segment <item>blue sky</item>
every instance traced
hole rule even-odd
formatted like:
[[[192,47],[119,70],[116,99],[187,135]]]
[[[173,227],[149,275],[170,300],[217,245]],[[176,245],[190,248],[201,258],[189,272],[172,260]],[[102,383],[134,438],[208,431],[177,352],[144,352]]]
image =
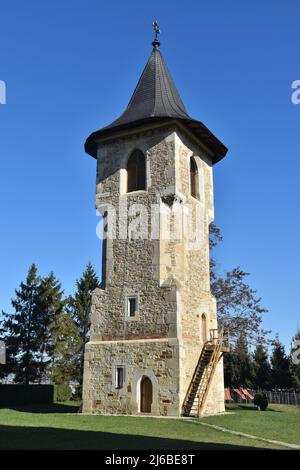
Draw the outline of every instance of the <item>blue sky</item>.
[[[222,230],[224,240],[215,253],[222,271],[238,265],[251,274],[249,281],[263,299],[263,305],[270,310],[265,316],[264,326],[273,330],[287,346],[300,322],[300,308],[295,294],[300,287],[298,235],[299,231],[300,107],[291,103],[291,82],[300,78],[299,55],[300,31],[300,3],[296,0],[282,2],[269,0],[245,2],[220,0],[207,2],[141,1],[51,0],[10,0],[1,3],[0,54],[0,78],[7,84],[7,105],[0,105],[0,209],[1,213],[0,250],[0,308],[9,310],[11,298],[33,260],[43,275],[53,269],[68,293],[73,291],[75,282],[90,259],[100,273],[101,246],[95,231],[97,219],[94,207],[95,177],[95,160],[83,153],[83,142],[90,132],[110,122],[124,110],[151,51],[152,31],[150,22],[157,17],[161,27],[161,50],[189,113],[206,124],[229,148],[228,157],[214,167],[216,223]]]

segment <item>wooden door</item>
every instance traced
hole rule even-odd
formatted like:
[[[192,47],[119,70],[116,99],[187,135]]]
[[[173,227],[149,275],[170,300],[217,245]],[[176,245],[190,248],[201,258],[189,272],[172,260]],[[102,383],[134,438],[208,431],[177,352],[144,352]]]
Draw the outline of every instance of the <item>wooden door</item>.
[[[147,377],[143,377],[141,383],[141,412],[151,412],[152,396],[152,384],[151,380]]]

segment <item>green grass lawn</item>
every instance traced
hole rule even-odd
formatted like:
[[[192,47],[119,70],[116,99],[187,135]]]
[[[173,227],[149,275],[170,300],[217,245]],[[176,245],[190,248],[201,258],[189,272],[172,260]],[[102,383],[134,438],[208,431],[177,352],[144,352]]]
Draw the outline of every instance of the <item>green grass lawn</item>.
[[[276,405],[270,404],[266,411],[262,412],[257,411],[252,405],[233,404],[227,406],[227,410],[233,412],[233,414],[228,413],[227,415],[207,417],[203,420],[208,423],[224,427],[224,428],[274,440],[300,445],[300,407],[284,405]]]
[[[145,449],[183,449],[216,449],[283,448],[276,445],[229,434],[199,425],[197,420],[187,420],[156,418],[120,416],[85,416],[77,414],[78,406],[73,402],[64,404],[57,404],[46,406],[25,407],[18,409],[0,409],[0,449],[102,449],[109,450],[128,449],[132,450]],[[291,443],[300,444],[300,409],[295,407],[270,405],[270,410],[262,413],[252,409],[235,407],[230,409],[235,413],[221,416],[203,418],[203,422],[214,424],[234,430]]]

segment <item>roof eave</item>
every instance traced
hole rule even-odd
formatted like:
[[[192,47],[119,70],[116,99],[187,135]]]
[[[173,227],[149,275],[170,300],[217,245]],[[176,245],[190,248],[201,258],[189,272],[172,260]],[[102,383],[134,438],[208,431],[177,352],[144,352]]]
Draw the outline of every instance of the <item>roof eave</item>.
[[[112,128],[106,128],[93,132],[87,139],[85,143],[85,152],[95,158],[97,158],[97,151],[98,143],[102,140],[115,137],[118,133],[122,132],[123,136],[127,130],[134,129],[138,129],[143,125],[155,122],[155,124],[159,125],[163,123],[177,122],[181,124],[197,139],[198,143],[204,145],[210,152],[213,164],[217,163],[226,156],[228,149],[202,122],[196,120],[190,119],[166,117],[157,118],[159,117],[152,118],[150,117]]]

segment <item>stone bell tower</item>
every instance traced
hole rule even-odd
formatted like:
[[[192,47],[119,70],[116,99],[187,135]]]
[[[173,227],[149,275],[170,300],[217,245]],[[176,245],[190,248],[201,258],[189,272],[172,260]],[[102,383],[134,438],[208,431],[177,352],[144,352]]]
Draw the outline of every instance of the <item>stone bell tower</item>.
[[[214,413],[224,411],[224,397],[222,351],[212,352],[218,346],[216,308],[215,301],[210,292],[209,263],[209,225],[214,219],[212,167],[226,155],[227,149],[202,123],[189,116],[176,88],[159,49],[158,28],[155,22],[155,37],[151,54],[128,105],[123,114],[111,124],[91,134],[85,144],[85,151],[97,160],[96,207],[103,216],[106,237],[103,242],[102,285],[93,292],[91,336],[85,352],[83,396],[83,412],[131,414],[146,413],[171,416],[192,415],[192,408],[201,397],[201,413]]]

